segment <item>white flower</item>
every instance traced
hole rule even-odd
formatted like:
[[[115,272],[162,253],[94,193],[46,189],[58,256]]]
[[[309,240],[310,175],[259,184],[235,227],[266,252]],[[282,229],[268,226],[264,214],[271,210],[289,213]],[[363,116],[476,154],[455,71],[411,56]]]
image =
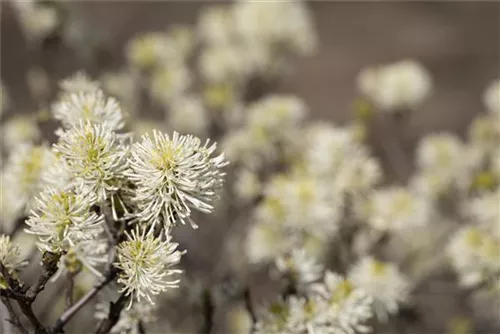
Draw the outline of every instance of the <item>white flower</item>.
[[[202,40],[207,42],[208,44],[217,45],[226,44],[232,41],[235,37],[234,23],[230,5],[211,5],[202,9],[199,15],[198,24],[198,33]]]
[[[315,51],[317,42],[316,33],[314,29],[311,16],[304,3],[299,1],[290,2],[288,1],[272,2],[238,1],[233,6],[235,29],[243,41],[250,44],[266,44],[276,48],[283,48],[299,54],[310,54]]]
[[[51,34],[57,27],[60,23],[60,19],[56,10],[56,9],[47,5],[39,3],[33,0],[24,1],[14,2],[12,6],[19,18],[23,32],[29,40],[43,39]]]
[[[258,223],[253,225],[248,233],[245,245],[247,258],[250,263],[258,263],[268,261],[281,254],[283,254],[293,248],[293,242],[286,236],[281,227],[277,224]]]
[[[267,135],[277,137],[285,133],[289,130],[294,129],[306,116],[308,109],[304,102],[298,97],[291,95],[269,95],[249,105],[247,111],[247,126],[252,129],[260,129]]]
[[[492,114],[481,114],[473,120],[468,129],[468,137],[471,145],[474,149],[479,151],[484,154],[487,154],[491,152],[495,152],[497,148],[497,144],[500,140],[500,119]]]
[[[72,186],[74,181],[73,176],[65,160],[61,157],[54,154],[53,158],[48,166],[42,170],[41,176],[41,180],[43,187],[49,186],[55,188],[62,188]]]
[[[199,97],[188,95],[186,96],[181,96],[173,100],[169,109],[168,119],[167,123],[171,126],[170,127],[181,133],[191,133],[197,135],[202,135],[206,133],[209,123],[209,119],[202,101]]]
[[[290,327],[288,324],[289,315],[290,311],[289,305],[284,302],[280,300],[273,303],[265,310],[260,312],[258,319],[254,327],[253,334],[290,334]]]
[[[239,198],[245,201],[252,199],[256,197],[261,194],[263,186],[260,181],[257,174],[247,169],[242,168],[237,172],[236,179],[234,182],[234,191]]]
[[[37,204],[26,223],[30,227],[25,231],[35,235],[39,238],[37,244],[40,250],[44,251],[57,252],[67,251],[82,241],[92,240],[103,231],[103,226],[104,218],[91,211],[91,206],[96,203],[96,198],[92,194],[76,193],[71,189],[64,189],[46,188],[36,199]]]
[[[487,88],[484,93],[483,100],[486,107],[489,112],[497,116],[498,117],[500,117],[500,79],[498,79],[494,81],[490,83],[490,84]]]
[[[400,111],[406,108],[413,109],[417,108],[429,95],[432,87],[431,77],[425,68],[419,63],[413,60],[405,60],[376,68],[370,68],[362,70],[358,77],[358,86],[361,92],[365,95],[379,108],[385,111]]]
[[[172,137],[154,130],[152,138],[147,134],[142,137],[142,142],[134,143],[129,161],[130,168],[126,175],[136,184],[134,201],[138,204],[138,216],[141,220],[156,223],[162,222],[167,227],[179,221],[183,224],[187,221],[196,226],[190,217],[193,208],[206,213],[211,213],[214,207],[209,203],[217,197],[216,191],[222,186],[224,173],[220,169],[227,164],[223,154],[213,157],[216,147],[216,143],[210,144],[208,140],[202,145],[200,139],[190,135],[184,136],[174,132]]]
[[[168,34],[160,32],[152,32],[139,35],[128,42],[126,53],[127,59],[130,64],[140,69],[147,69],[159,65],[161,66],[167,64],[174,65],[178,65],[183,62],[186,55],[187,48],[182,46],[179,42],[183,43],[185,41],[177,40]]]
[[[417,149],[417,164],[420,169],[441,170],[449,172],[452,172],[454,168],[461,165],[459,163],[463,156],[463,144],[459,138],[451,134],[441,133],[443,134],[435,134],[424,137],[420,142]]]
[[[4,176],[5,187],[19,196],[16,199],[19,203],[21,207],[25,206],[25,212],[29,212],[35,203],[34,198],[42,189],[44,185],[42,178],[43,174],[52,164],[56,160],[55,156],[49,148],[45,146],[34,146],[26,144],[27,145],[21,145],[13,150],[5,167]]]
[[[59,85],[64,94],[73,94],[82,93],[86,94],[94,92],[100,89],[100,83],[96,81],[92,81],[91,78],[82,71],[80,71],[61,81]]]
[[[85,192],[91,192],[96,194],[98,202],[106,199],[108,194],[117,190],[123,171],[127,168],[126,159],[128,152],[128,148],[120,144],[116,135],[106,123],[102,124],[92,124],[89,122],[84,123],[80,120],[79,124],[61,133],[58,143],[54,145],[54,150],[64,158],[70,171],[73,173],[75,181],[80,188]]]
[[[23,260],[21,253],[18,246],[12,243],[9,236],[1,234],[0,237],[0,261],[7,270],[10,275],[14,274],[24,267],[29,263]],[[2,276],[0,272],[0,286]]]
[[[466,212],[472,222],[476,224],[480,227],[496,236],[500,239],[500,188],[495,191],[485,193],[471,199],[467,203]]]
[[[419,174],[411,181],[412,187],[425,194],[442,194],[452,186],[456,186],[462,189],[470,182],[468,173],[475,157],[469,153],[474,153],[474,150],[467,151],[466,148],[459,138],[450,134],[443,133],[428,135],[421,140],[417,148],[416,159],[416,163],[419,169]]]
[[[157,69],[152,73],[149,90],[151,97],[157,101],[164,104],[169,105],[171,101],[186,93],[192,82],[192,77],[187,67],[182,64],[177,64],[164,65]]]
[[[324,239],[330,237],[335,234],[338,229],[338,223],[342,213],[343,203],[342,197],[337,194],[335,189],[321,180],[307,175],[278,175],[271,180],[264,191],[266,198],[257,209],[257,217],[263,221],[274,222],[281,224],[287,229],[299,231],[305,231]]]
[[[291,278],[300,288],[315,281],[322,276],[323,267],[317,263],[315,258],[308,254],[305,249],[300,248],[298,249],[293,249],[290,254],[279,256],[275,261],[277,269],[281,272],[291,275]]]
[[[410,231],[415,228],[428,224],[433,212],[432,206],[427,197],[418,195],[411,191],[405,188],[392,186],[374,191],[369,197],[366,209],[366,218],[368,223],[374,228],[378,230],[401,231]]]
[[[374,311],[377,316],[379,321],[387,321],[388,315],[395,314],[398,310],[400,304],[408,301],[410,289],[410,285],[407,278],[401,273],[395,265],[388,263],[378,261],[370,257],[365,257],[358,262],[349,272],[349,276],[355,285],[362,289],[373,298],[373,305]]]
[[[105,123],[112,130],[121,130],[124,126],[124,122],[122,112],[118,103],[113,97],[106,98],[101,90],[95,90],[93,91],[68,94],[53,106],[53,110],[54,118],[62,122],[63,127],[67,129],[79,124],[82,121],[98,124]]]
[[[157,295],[169,289],[178,287],[179,280],[169,280],[170,276],[180,273],[181,271],[170,268],[179,263],[183,252],[176,250],[178,244],[171,242],[171,236],[167,234],[155,237],[152,232],[146,233],[146,228],[141,232],[138,225],[130,233],[126,232],[127,240],[119,244],[117,248],[117,255],[118,261],[116,265],[121,271],[119,275],[118,282],[122,287],[121,292],[125,292],[132,297],[129,306],[136,301],[139,302],[145,298],[149,303],[153,304],[153,296]]]
[[[330,177],[338,174],[343,167],[350,168],[350,162],[353,157],[366,157],[369,155],[356,139],[355,134],[352,128],[340,128],[322,123],[313,123],[304,130],[303,140],[304,150],[304,161],[307,171],[312,174],[324,177],[326,176]]]
[[[140,334],[139,324],[146,325],[154,322],[158,319],[155,314],[157,310],[155,305],[144,303],[134,303],[130,308],[121,310],[119,321],[111,328],[110,333],[117,334]],[[107,319],[109,314],[109,302],[101,302],[96,305],[95,318],[99,320]]]
[[[245,82],[252,70],[251,63],[247,58],[248,54],[245,49],[235,45],[218,45],[204,48],[199,59],[199,66],[201,74],[205,80],[211,83],[229,82],[239,84],[237,83]]]
[[[0,173],[0,225],[2,226],[2,230],[6,233],[10,233],[15,227],[16,220],[23,215],[24,204],[18,199],[23,197],[19,193],[19,189],[11,187],[11,183],[6,181],[6,177],[3,169]]]
[[[1,129],[2,135],[2,143],[7,150],[12,150],[16,146],[22,144],[30,144],[36,141],[41,138],[41,133],[35,118],[30,115],[29,116],[23,115],[16,115],[6,120]]]
[[[324,279],[324,283],[315,283],[311,288],[313,295],[316,294],[329,304],[327,308],[319,308],[324,311],[317,315],[316,325],[321,333],[342,334],[367,333],[371,329],[365,324],[372,317],[372,298],[366,294],[363,290],[354,285],[353,282],[330,271],[326,271]]]
[[[466,287],[473,287],[492,278],[497,277],[500,272],[500,241],[489,234],[484,232],[473,226],[465,226],[455,233],[448,244],[447,251],[449,257],[460,278],[460,284]]]

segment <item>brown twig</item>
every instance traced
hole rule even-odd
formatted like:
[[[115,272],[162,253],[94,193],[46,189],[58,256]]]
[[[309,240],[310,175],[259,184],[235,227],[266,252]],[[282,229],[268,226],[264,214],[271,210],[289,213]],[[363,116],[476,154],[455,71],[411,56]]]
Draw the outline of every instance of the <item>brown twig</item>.
[[[84,296],[80,299],[60,316],[58,320],[56,321],[56,325],[52,328],[51,333],[62,333],[64,327],[79,310],[84,306],[96,295],[106,286],[113,281],[117,274],[117,271],[113,269],[106,275],[104,280],[98,284]]]
[[[210,334],[213,326],[214,304],[211,291],[207,288],[204,292],[202,296],[203,317],[204,319],[203,327],[201,331],[201,333],[208,334]]]
[[[28,332],[24,327],[21,322],[19,318],[15,312],[9,298],[5,297],[0,298],[7,309],[10,318],[6,318],[7,322],[8,321],[14,326],[19,329],[21,333],[23,333],[27,334]]]
[[[127,302],[129,297],[124,291],[120,296],[116,302],[110,302],[108,317],[102,320],[99,324],[97,329],[95,333],[98,334],[104,334],[109,333],[114,326],[118,321],[120,317],[121,313]]]

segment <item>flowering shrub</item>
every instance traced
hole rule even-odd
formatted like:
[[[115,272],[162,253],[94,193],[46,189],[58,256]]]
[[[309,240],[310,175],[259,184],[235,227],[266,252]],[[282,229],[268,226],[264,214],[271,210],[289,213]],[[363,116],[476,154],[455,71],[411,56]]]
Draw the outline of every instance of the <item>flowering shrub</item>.
[[[103,72],[94,80],[82,70],[60,81],[55,101],[49,101],[47,73],[35,67],[27,77],[31,93],[43,108],[34,115],[12,115],[13,104],[3,83],[1,89],[2,145],[7,159],[2,160],[0,176],[0,293],[8,332],[185,333],[241,333],[350,334],[387,331],[401,323],[422,322],[424,304],[417,296],[425,285],[444,270],[454,276],[457,292],[485,307],[500,295],[500,79],[484,89],[484,111],[470,124],[466,138],[442,131],[421,138],[415,151],[415,168],[409,178],[399,168],[410,160],[396,138],[391,138],[377,151],[372,138],[378,122],[394,127],[406,127],[406,119],[423,107],[434,91],[432,75],[418,60],[408,59],[361,69],[357,79],[359,98],[354,102],[352,122],[342,125],[308,121],[309,105],[297,95],[276,92],[273,85],[293,69],[294,58],[314,55],[320,43],[307,4],[298,1],[273,3],[242,1],[231,4],[205,5],[195,26],[174,26],[166,31],[141,33],[129,40],[125,49],[126,67],[112,72]],[[76,50],[86,38],[60,2],[25,1],[11,4],[27,40],[34,48],[55,34]],[[189,249],[185,239],[205,238],[215,227],[223,243],[214,248]],[[164,121],[148,119],[141,109],[164,113]],[[208,276],[191,264],[199,257]],[[397,178],[392,180],[384,162],[388,162]],[[268,284],[272,293],[258,291]]]

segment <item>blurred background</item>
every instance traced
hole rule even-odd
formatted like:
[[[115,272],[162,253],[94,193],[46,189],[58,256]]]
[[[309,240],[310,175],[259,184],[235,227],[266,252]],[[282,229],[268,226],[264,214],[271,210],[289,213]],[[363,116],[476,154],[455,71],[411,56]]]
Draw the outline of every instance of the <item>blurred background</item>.
[[[278,90],[296,93],[308,102],[313,117],[344,121],[350,118],[351,103],[356,95],[356,76],[362,68],[376,64],[390,63],[405,58],[415,58],[427,67],[435,79],[435,90],[429,102],[412,120],[409,137],[415,138],[419,132],[446,129],[463,131],[472,118],[481,108],[480,96],[488,83],[499,75],[500,4],[494,1],[474,2],[354,2],[316,1],[309,4],[319,36],[320,46],[316,55],[300,59],[296,62],[293,74],[285,78]],[[217,2],[177,1],[70,1],[66,6],[78,14],[82,27],[92,35],[87,47],[92,49],[96,39],[105,44],[105,50],[101,50],[99,62],[83,59],[84,54],[71,49],[56,39],[46,41],[42,47],[30,51],[15,16],[7,1],[3,1],[1,19],[1,58],[2,78],[19,110],[34,108],[27,97],[26,73],[32,66],[40,66],[50,74],[52,84],[80,69],[95,74],[106,69],[116,69],[124,64],[124,48],[128,40],[141,32],[162,30],[179,23],[194,24],[201,8]]]

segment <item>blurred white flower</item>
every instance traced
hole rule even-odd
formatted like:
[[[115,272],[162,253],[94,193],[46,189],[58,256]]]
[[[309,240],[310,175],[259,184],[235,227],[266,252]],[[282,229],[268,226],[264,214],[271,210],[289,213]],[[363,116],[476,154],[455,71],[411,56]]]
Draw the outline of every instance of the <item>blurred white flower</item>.
[[[79,123],[61,133],[58,143],[53,146],[54,150],[64,158],[69,169],[73,174],[75,182],[85,192],[90,192],[95,194],[99,202],[104,200],[110,192],[115,192],[118,188],[120,180],[123,176],[123,172],[127,168],[126,159],[128,152],[128,148],[120,144],[115,133],[106,123],[100,124],[94,124],[87,122],[80,121]]]
[[[186,54],[189,49],[189,45],[186,45],[186,40],[177,38],[183,36],[171,36],[167,33],[163,32],[152,32],[139,35],[129,41],[126,50],[126,56],[129,64],[140,69],[150,69],[154,66],[169,64],[174,66],[179,65],[185,61]]]
[[[498,117],[500,117],[500,79],[497,79],[490,83],[490,84],[487,88],[484,93],[483,100],[486,107],[489,112],[497,116]]]
[[[407,277],[402,274],[394,264],[378,261],[371,257],[364,257],[349,271],[349,277],[355,285],[364,290],[367,294],[373,298],[373,306],[374,312],[379,321],[387,322],[388,316],[398,312],[399,305],[408,301],[410,289],[410,284]]]
[[[18,246],[12,243],[10,236],[1,234],[0,237],[0,261],[10,275],[16,274],[17,272],[29,263],[21,257],[21,253]],[[0,287],[2,284],[2,275],[0,272]]]
[[[489,113],[487,114],[482,114],[475,118],[469,126],[468,136],[473,149],[487,155],[491,152],[496,152],[498,148],[498,144],[500,141],[500,116]]]
[[[170,279],[171,276],[182,272],[171,268],[179,263],[183,252],[176,250],[178,244],[171,242],[171,235],[162,233],[158,238],[154,236],[151,229],[147,234],[146,229],[140,232],[138,224],[131,233],[125,232],[128,239],[117,246],[117,257],[118,261],[116,265],[121,271],[117,282],[122,285],[121,292],[124,292],[131,297],[129,308],[136,302],[140,302],[145,298],[149,303],[154,304],[153,297],[171,288],[178,288],[179,279]]]
[[[350,280],[330,271],[326,271],[323,283],[314,283],[311,288],[313,296],[316,295],[325,301],[326,305],[320,308],[320,312],[316,317],[316,325],[318,332],[336,334],[362,333],[366,333],[370,331],[369,326],[365,323],[373,316],[372,305],[372,298]]]
[[[433,213],[433,209],[432,204],[427,197],[419,195],[406,188],[390,186],[392,187],[383,188],[376,190],[370,195],[366,204],[364,216],[368,224],[377,230],[386,231],[410,231],[415,228],[423,226],[429,223]]]
[[[124,126],[124,122],[122,113],[118,102],[113,97],[106,98],[101,90],[95,90],[93,91],[68,94],[53,106],[53,114],[55,119],[61,121],[63,127],[67,129],[79,124],[82,121],[98,124],[105,123],[112,130],[121,130]]]
[[[224,322],[225,326],[224,326],[228,333],[239,334],[247,334],[251,332],[253,326],[253,322],[250,314],[243,302],[241,302],[231,306],[226,312]]]
[[[468,200],[466,204],[466,213],[472,222],[500,239],[500,187],[497,190],[481,194],[477,197]]]
[[[232,15],[231,6],[225,5],[213,5],[204,7],[199,14],[197,31],[200,37],[203,41],[211,45],[216,45],[227,44],[233,41],[236,34],[234,28],[235,23]]]
[[[6,177],[3,169],[0,173],[0,224],[4,233],[9,233],[14,230],[16,221],[18,218],[22,217],[24,208],[22,202],[18,199],[22,197],[19,193],[19,188],[13,188],[11,183],[6,181]]]
[[[52,165],[56,158],[52,151],[47,146],[35,146],[26,144],[20,145],[13,150],[5,166],[3,177],[3,181],[7,189],[17,195],[15,199],[21,207],[25,207],[25,212],[28,213],[32,208],[35,203],[34,199],[42,189],[44,185],[42,178],[45,171]]]
[[[79,71],[62,80],[59,85],[64,97],[65,94],[76,94],[81,93],[88,94],[96,91],[100,89],[100,82],[96,81],[92,81],[90,77],[82,71]]]
[[[306,104],[298,97],[291,95],[269,95],[249,105],[246,112],[247,116],[247,126],[252,129],[261,129],[266,135],[273,136],[279,136],[294,128],[304,119],[308,111]]]
[[[459,275],[461,285],[465,287],[472,287],[498,276],[500,272],[500,241],[488,233],[483,232],[475,226],[465,226],[455,233],[448,244],[447,252],[452,264]]]
[[[158,311],[156,305],[145,303],[135,303],[129,308],[123,309],[120,314],[120,317],[117,323],[111,329],[110,333],[115,334],[141,334],[140,325],[145,326],[156,321],[158,317],[154,314]],[[107,319],[109,314],[109,302],[100,302],[96,305],[95,318],[99,320]]]
[[[23,32],[28,40],[37,40],[42,39],[50,35],[57,28],[60,23],[61,18],[58,15],[56,9],[46,4],[42,4],[33,0],[28,0],[24,1],[17,1],[12,3],[13,8],[18,16]]]
[[[417,149],[417,164],[420,169],[433,169],[451,171],[458,166],[463,152],[463,144],[459,138],[451,134],[441,133],[443,134],[435,134],[426,136],[421,140]]]
[[[41,251],[48,251],[56,253],[67,251],[83,241],[92,240],[103,231],[104,218],[91,211],[91,206],[96,203],[96,198],[93,194],[76,193],[71,189],[66,189],[46,188],[36,199],[36,207],[30,212],[30,218],[25,222],[28,226],[26,232],[36,235],[38,239],[37,245]]]
[[[173,100],[168,111],[167,124],[173,129],[181,133],[189,133],[201,136],[205,134],[209,124],[209,120],[202,100],[194,95],[184,95],[186,96],[181,96]]]
[[[293,241],[285,234],[280,226],[276,224],[258,223],[250,227],[245,244],[247,258],[250,263],[259,263],[269,261],[275,257],[285,253],[293,248]]]
[[[168,105],[176,98],[186,93],[192,82],[192,77],[187,67],[181,64],[171,64],[165,65],[157,69],[152,73],[149,91],[152,98],[161,103]]]
[[[335,189],[320,179],[304,175],[277,175],[266,186],[264,193],[266,197],[257,208],[257,217],[259,220],[277,223],[292,231],[304,231],[324,239],[330,237],[336,233],[338,229],[338,223],[343,211],[343,198],[339,196]]]
[[[277,257],[275,262],[277,268],[281,273],[289,275],[295,285],[301,288],[317,280],[322,276],[323,268],[316,260],[314,257],[307,253],[305,249],[300,248],[298,249],[294,249],[288,254]]]
[[[413,60],[404,60],[391,64],[362,70],[358,77],[358,89],[374,103],[376,107],[388,112],[398,111],[417,108],[430,94],[432,87],[431,77],[425,68],[419,63]]]
[[[234,182],[234,190],[236,194],[241,200],[245,201],[250,200],[256,197],[261,194],[263,186],[256,173],[248,169],[242,168],[237,172],[236,179]]]
[[[289,306],[284,301],[280,300],[275,302],[270,305],[258,315],[258,319],[254,326],[252,334],[283,334],[292,333],[289,324],[288,325],[290,310]]]
[[[305,128],[303,138],[305,167],[308,172],[323,177],[331,177],[339,173],[339,172],[345,164],[349,169],[351,157],[356,157],[367,156],[366,148],[365,150],[356,139],[356,135],[352,128],[341,128],[322,123],[313,123]]]
[[[300,55],[307,55],[313,53],[317,46],[317,38],[311,16],[304,2],[298,1],[290,2],[286,1],[274,2],[238,1],[233,6],[233,12],[235,25],[235,29],[243,41],[250,44],[266,44],[278,49],[282,48],[291,51]]]
[[[35,118],[31,115],[16,115],[11,117],[3,123],[1,128],[2,136],[2,143],[7,150],[12,150],[16,146],[22,144],[30,144],[35,142],[41,138],[41,133]]]
[[[144,221],[149,221],[155,224],[162,222],[167,228],[179,221],[183,224],[187,221],[194,227],[196,227],[190,216],[193,208],[206,213],[211,213],[214,207],[209,203],[217,198],[217,190],[222,187],[224,174],[220,169],[228,164],[224,159],[224,155],[213,156],[216,149],[216,143],[210,144],[208,140],[202,145],[201,140],[190,135],[184,136],[174,132],[172,137],[154,130],[152,138],[146,133],[142,138],[142,142],[134,143],[129,161],[130,168],[126,175],[136,184],[134,201],[138,204],[138,217]]]
[[[199,59],[199,66],[200,72],[204,79],[209,82],[214,83],[228,82],[236,84],[245,82],[252,70],[251,64],[248,60],[246,50],[236,45],[218,45],[205,48],[202,52]]]
[[[471,161],[472,155],[468,155],[466,148],[459,138],[451,134],[442,133],[428,135],[422,139],[418,145],[416,155],[416,162],[419,172],[412,181],[412,186],[423,194],[441,194],[450,189],[451,186],[455,186],[461,189],[468,184],[469,180],[468,173]],[[474,151],[469,151],[469,153],[474,153]]]

